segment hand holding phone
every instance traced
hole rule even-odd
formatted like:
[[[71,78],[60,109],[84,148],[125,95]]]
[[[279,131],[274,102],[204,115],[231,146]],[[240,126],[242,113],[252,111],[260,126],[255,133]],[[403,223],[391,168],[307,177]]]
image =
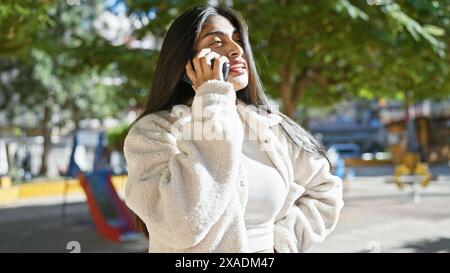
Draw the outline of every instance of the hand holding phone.
[[[186,66],[186,72],[182,80],[189,84],[197,87],[201,85],[205,81],[211,79],[217,78],[217,72],[214,68],[215,63],[222,63],[221,70],[222,78],[225,82],[229,76],[230,65],[227,58],[223,56],[219,56],[217,53],[210,51],[212,50],[208,48],[204,49],[198,53],[194,51],[191,56],[190,61]],[[205,67],[204,63],[202,64],[198,59],[204,57],[207,59],[211,57],[211,63],[210,67]],[[202,73],[197,73],[195,68],[201,68]],[[196,81],[194,84],[191,80],[192,77]]]

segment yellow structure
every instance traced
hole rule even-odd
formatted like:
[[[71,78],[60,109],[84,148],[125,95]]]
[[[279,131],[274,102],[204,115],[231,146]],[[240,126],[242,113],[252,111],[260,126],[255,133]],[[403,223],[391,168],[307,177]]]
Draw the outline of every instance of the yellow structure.
[[[428,164],[420,162],[420,155],[417,153],[406,153],[403,159],[402,163],[397,165],[395,171],[395,182],[398,188],[402,190],[405,186],[406,182],[400,178],[403,176],[409,176],[413,175],[418,176],[423,176],[423,178],[420,182],[421,187],[427,187],[431,181],[432,175],[428,168]]]
[[[0,176],[0,188],[4,188],[11,187],[12,185],[12,181],[11,177],[7,176]]]
[[[21,199],[40,197],[54,197],[61,196],[61,197],[77,193],[83,193],[83,190],[78,181],[74,179],[64,180],[62,180],[39,182],[26,183],[17,185],[5,184],[0,184],[0,205],[12,203]],[[112,176],[112,182],[116,190],[121,194],[124,190],[127,176]]]

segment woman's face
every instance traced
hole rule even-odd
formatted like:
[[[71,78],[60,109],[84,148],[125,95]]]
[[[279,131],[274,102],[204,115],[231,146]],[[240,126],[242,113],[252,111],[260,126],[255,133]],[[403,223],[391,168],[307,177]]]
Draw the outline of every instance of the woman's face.
[[[226,56],[229,59],[231,67],[227,82],[232,83],[235,91],[241,90],[247,86],[249,77],[248,74],[248,68],[245,54],[244,53],[240,35],[234,27],[225,17],[218,15],[213,15],[210,19],[203,27],[196,44],[196,48],[197,52],[205,48],[209,48],[220,55]]]

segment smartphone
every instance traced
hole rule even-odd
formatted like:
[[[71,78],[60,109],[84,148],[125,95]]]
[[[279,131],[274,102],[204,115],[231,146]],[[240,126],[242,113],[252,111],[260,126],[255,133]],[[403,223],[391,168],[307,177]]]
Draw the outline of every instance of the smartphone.
[[[226,81],[228,77],[230,69],[230,64],[227,62],[223,64],[222,69],[223,77],[224,81]],[[183,81],[184,81],[190,85],[192,85],[192,83],[190,79],[186,73],[185,73],[183,77]],[[196,56],[198,52],[197,51],[193,51],[192,55],[191,53],[191,59],[190,57],[191,64],[195,72],[195,69],[192,61],[195,56]],[[211,61],[211,65],[212,69],[214,68],[215,58],[212,58]]]

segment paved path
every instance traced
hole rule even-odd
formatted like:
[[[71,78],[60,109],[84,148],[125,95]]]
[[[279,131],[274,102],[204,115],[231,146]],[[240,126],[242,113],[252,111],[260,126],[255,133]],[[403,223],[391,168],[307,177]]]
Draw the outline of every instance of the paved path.
[[[96,230],[90,216],[88,208],[83,196],[73,196],[66,208],[66,217],[62,218],[62,213],[61,198],[42,198],[24,201],[16,204],[0,208],[0,252],[71,252],[67,248],[67,244],[71,241],[76,241],[80,243],[81,248],[81,252],[100,252],[104,253],[113,252],[146,252],[148,247],[146,240],[133,241],[121,244],[108,241],[104,239]]]
[[[345,205],[339,223],[334,231],[325,242],[313,246],[310,252],[367,252],[371,251],[392,252],[450,252],[450,180],[443,180],[433,183],[422,192],[422,203],[414,204],[407,191],[399,191],[394,184],[385,183],[383,177],[372,177],[362,177],[345,184]],[[66,248],[68,241],[80,241],[82,252],[147,252],[147,241],[143,239],[122,244],[113,243],[105,240],[97,233],[91,220],[84,196],[72,196],[66,212],[67,217],[64,221],[61,215],[61,200],[57,198],[50,198],[22,201],[16,204],[0,207],[0,252],[70,252]]]
[[[433,183],[427,188],[422,190],[421,204],[414,204],[407,190],[401,192],[392,184],[387,184],[379,180],[368,180],[354,181],[346,185],[345,198],[345,205],[339,222],[335,230],[325,242],[313,246],[309,252],[450,252],[450,181],[442,181]]]

